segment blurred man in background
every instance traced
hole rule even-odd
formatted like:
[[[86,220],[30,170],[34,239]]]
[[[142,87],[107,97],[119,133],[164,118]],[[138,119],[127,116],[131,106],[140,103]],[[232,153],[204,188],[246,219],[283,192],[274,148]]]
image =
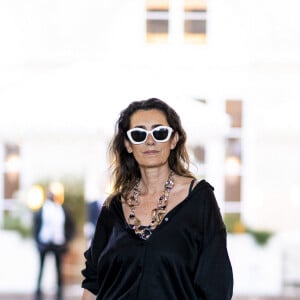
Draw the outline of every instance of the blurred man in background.
[[[74,223],[70,215],[64,207],[56,200],[55,196],[51,191],[47,191],[47,196],[41,209],[36,212],[34,216],[34,236],[37,246],[39,252],[40,264],[37,285],[35,296],[35,300],[42,300],[42,294],[41,285],[46,254],[53,254],[55,258],[56,273],[57,279],[57,283],[56,300],[63,300],[62,293],[63,282],[62,273],[62,258],[68,249],[68,243],[74,236],[75,230]]]

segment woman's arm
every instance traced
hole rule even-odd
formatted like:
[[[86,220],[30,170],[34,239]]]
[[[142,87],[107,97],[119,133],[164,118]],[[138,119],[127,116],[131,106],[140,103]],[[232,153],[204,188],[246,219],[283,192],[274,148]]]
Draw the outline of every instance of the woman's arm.
[[[198,265],[196,270],[195,281],[201,299],[214,300],[228,300],[232,299],[233,285],[233,274],[231,264],[227,250],[227,235],[225,226],[216,200],[212,188],[208,188],[202,191],[202,203],[204,207],[201,219],[203,220],[202,243],[201,253],[199,257]]]
[[[84,289],[83,292],[81,300],[95,300],[96,298],[96,296],[88,290],[86,289]]]
[[[83,280],[81,286],[84,290],[82,298],[84,300],[96,299],[95,295],[99,294],[99,281],[102,281],[102,278],[98,278],[98,261],[101,254],[103,250],[107,244],[108,238],[112,229],[112,225],[111,223],[113,218],[110,210],[103,206],[98,220],[93,238],[89,247],[84,253],[85,261],[85,268],[81,272],[83,276]]]

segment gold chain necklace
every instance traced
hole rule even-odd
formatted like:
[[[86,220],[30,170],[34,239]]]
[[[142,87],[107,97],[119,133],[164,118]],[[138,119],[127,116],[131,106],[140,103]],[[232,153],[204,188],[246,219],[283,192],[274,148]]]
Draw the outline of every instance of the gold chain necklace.
[[[128,223],[130,228],[133,229],[138,236],[143,239],[148,239],[152,233],[153,230],[160,224],[164,217],[166,213],[166,207],[167,209],[169,195],[171,190],[174,186],[174,177],[173,179],[174,172],[171,170],[168,178],[164,185],[164,190],[162,194],[159,198],[157,203],[157,207],[152,210],[151,217],[151,221],[150,225],[146,226],[141,226],[140,220],[136,217],[135,212],[136,207],[140,204],[139,200],[140,190],[140,185],[141,179],[138,179],[133,189],[132,195],[125,201],[128,206],[130,210],[128,218]]]

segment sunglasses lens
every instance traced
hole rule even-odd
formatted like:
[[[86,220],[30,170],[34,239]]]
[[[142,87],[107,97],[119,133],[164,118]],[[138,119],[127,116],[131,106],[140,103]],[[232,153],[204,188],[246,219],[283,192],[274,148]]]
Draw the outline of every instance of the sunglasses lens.
[[[150,131],[140,128],[131,129],[127,131],[127,134],[131,142],[135,144],[140,144],[145,142],[147,138],[148,134],[151,134],[153,138],[156,142],[166,142],[170,137],[173,131],[171,127],[165,126],[157,126],[159,127],[153,129]]]
[[[153,131],[153,137],[158,141],[162,141],[166,139],[167,139],[167,138],[169,134],[169,129],[167,128],[159,128]]]
[[[132,140],[133,140],[138,143],[143,142],[146,138],[147,133],[144,131],[136,130],[134,130],[130,132],[131,136]]]

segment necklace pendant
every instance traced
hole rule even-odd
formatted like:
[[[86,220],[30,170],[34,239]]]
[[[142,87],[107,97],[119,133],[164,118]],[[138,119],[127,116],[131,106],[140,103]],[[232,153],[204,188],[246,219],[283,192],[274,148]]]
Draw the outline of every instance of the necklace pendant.
[[[173,178],[174,172],[171,170],[168,178],[164,186],[164,190],[162,194],[159,198],[157,202],[157,207],[152,210],[151,216],[151,222],[149,226],[141,226],[141,222],[135,215],[135,208],[140,204],[139,197],[141,191],[139,187],[140,183],[140,179],[136,181],[132,194],[126,202],[130,209],[128,220],[129,227],[134,230],[135,234],[141,238],[141,239],[146,240],[151,236],[153,231],[162,221],[166,213],[166,208],[167,208],[170,191],[174,186],[174,182]]]
[[[167,190],[171,190],[173,187],[174,186],[174,182],[171,177],[166,181],[165,186],[165,187]]]
[[[152,232],[150,228],[147,227],[143,229],[140,235],[140,236],[143,240],[147,240],[152,234]]]
[[[158,207],[160,211],[163,210],[165,210],[167,206],[166,204],[161,204],[163,205],[159,205]]]

